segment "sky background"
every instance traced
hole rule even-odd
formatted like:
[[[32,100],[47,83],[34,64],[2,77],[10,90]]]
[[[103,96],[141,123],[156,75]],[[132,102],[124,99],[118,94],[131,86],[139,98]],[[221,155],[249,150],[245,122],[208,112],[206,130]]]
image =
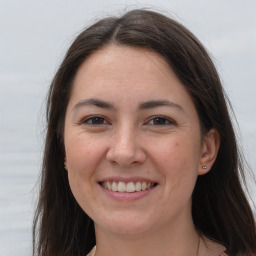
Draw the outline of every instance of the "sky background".
[[[100,0],[88,1],[76,0],[72,1],[62,0],[56,1],[0,0],[0,167],[0,256],[31,255],[32,237],[31,231],[33,214],[37,191],[36,183],[39,173],[42,153],[45,124],[44,119],[44,103],[49,84],[68,47],[76,35],[85,27],[103,17],[113,14],[119,15],[125,11],[135,8],[147,7],[170,15],[189,28],[201,41],[212,55],[223,82],[234,108],[240,129],[238,137],[252,170],[256,173],[256,81],[255,77],[256,69],[256,0],[216,0],[212,1],[198,0],[166,0],[144,1]],[[249,178],[250,191],[256,203],[256,192],[255,183]]]

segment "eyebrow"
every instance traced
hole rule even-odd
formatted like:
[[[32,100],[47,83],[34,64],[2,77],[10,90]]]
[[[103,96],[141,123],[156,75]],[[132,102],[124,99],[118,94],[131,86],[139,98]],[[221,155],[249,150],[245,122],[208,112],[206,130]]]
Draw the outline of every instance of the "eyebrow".
[[[185,112],[183,108],[179,105],[171,101],[167,100],[151,100],[153,101],[148,101],[140,104],[139,107],[139,109],[147,109],[154,108],[158,107],[165,106],[173,107],[180,111]]]
[[[91,105],[96,106],[100,108],[107,109],[114,109],[114,106],[113,105],[109,103],[98,99],[92,98],[90,99],[85,99],[78,102],[73,108],[73,110],[77,109],[83,106],[87,106]]]
[[[145,102],[139,104],[138,110],[142,110],[154,108],[165,106],[173,107],[180,111],[185,113],[184,109],[179,105],[171,101],[167,100],[153,100]],[[73,108],[73,110],[75,110],[79,108],[84,106],[88,106],[92,105],[101,108],[106,109],[115,110],[115,106],[110,103],[96,98],[92,98],[88,99],[85,99],[78,102]]]

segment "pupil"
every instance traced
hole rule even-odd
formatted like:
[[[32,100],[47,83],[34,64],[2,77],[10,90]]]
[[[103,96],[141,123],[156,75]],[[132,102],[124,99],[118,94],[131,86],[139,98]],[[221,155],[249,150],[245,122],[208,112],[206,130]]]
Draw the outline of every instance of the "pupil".
[[[103,122],[103,118],[99,117],[96,117],[91,121],[95,124],[102,124]]]
[[[165,119],[163,118],[156,118],[154,122],[156,124],[161,124],[161,125],[165,124]]]

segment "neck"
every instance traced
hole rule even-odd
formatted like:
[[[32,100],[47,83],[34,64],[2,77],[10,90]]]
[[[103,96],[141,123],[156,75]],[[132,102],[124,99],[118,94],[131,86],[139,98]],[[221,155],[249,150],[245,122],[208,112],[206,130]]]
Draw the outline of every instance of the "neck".
[[[194,256],[198,255],[199,240],[199,236],[192,222],[190,223],[184,223],[184,225],[180,225],[174,224],[170,227],[163,227],[156,230],[152,230],[144,233],[133,235],[119,234],[108,232],[99,228],[95,225],[96,234],[97,248],[95,256],[102,256],[106,255],[111,256],[117,256],[115,255],[125,256],[138,255],[138,251],[140,256],[153,256],[158,255],[167,256],[172,255],[185,256],[189,255]]]

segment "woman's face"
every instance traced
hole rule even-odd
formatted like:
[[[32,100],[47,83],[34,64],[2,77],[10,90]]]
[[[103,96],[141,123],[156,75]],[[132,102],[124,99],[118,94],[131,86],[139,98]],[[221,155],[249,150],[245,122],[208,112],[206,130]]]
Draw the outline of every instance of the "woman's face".
[[[156,53],[145,49],[117,46],[110,46],[94,53],[81,65],[75,77],[66,115],[64,136],[68,176],[71,189],[77,201],[84,211],[94,220],[96,229],[122,234],[140,234],[151,231],[155,232],[160,228],[167,228],[176,223],[185,223],[191,219],[191,196],[205,153],[205,146],[201,139],[199,120],[195,107],[189,94],[164,59]]]

